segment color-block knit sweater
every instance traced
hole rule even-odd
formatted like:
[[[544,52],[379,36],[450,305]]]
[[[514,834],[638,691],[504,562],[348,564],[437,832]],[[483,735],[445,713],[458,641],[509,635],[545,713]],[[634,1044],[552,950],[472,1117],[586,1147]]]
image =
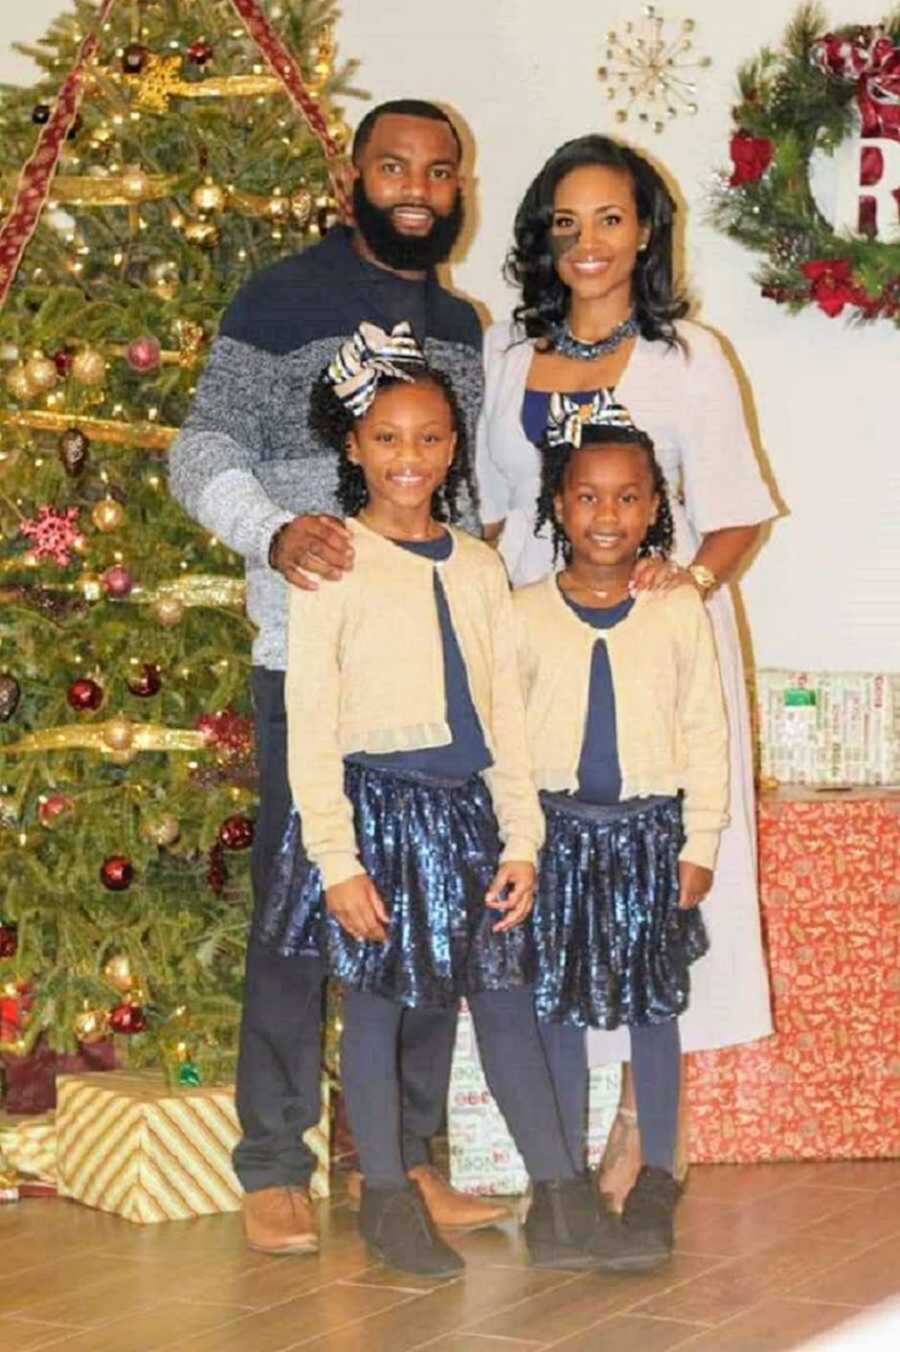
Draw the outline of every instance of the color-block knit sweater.
[[[481,333],[475,308],[441,288],[432,276],[416,284],[364,261],[352,247],[350,231],[338,225],[319,243],[256,274],[239,292],[225,314],[188,417],[170,451],[170,489],[187,512],[246,560],[248,613],[259,629],[253,652],[255,664],[282,671],[286,664],[287,583],[266,562],[273,531],[300,513],[336,510],[337,456],[312,434],[308,426],[310,388],[339,345],[366,319],[387,328],[409,317],[431,363],[451,377],[472,439],[482,396]]]

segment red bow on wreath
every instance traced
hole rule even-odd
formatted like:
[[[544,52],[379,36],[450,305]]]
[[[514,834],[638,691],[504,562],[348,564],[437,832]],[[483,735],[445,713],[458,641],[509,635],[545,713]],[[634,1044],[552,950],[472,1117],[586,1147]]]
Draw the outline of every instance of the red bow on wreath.
[[[881,27],[863,27],[853,37],[827,34],[812,45],[811,54],[812,63],[826,73],[855,83],[863,137],[882,137],[900,140],[900,49]]]

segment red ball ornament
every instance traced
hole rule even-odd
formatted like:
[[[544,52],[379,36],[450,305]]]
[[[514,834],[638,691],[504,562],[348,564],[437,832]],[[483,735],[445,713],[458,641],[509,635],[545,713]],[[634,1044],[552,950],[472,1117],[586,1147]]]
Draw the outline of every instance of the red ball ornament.
[[[93,711],[99,708],[103,699],[103,691],[100,685],[90,678],[81,678],[72,683],[67,692],[67,701],[72,709],[80,712]]]
[[[128,687],[131,693],[141,698],[146,698],[156,695],[160,691],[162,684],[160,669],[155,663],[143,663],[141,670],[141,674],[128,682]]]
[[[74,809],[74,800],[68,795],[58,792],[49,795],[45,800],[39,803],[38,810],[38,818],[41,825],[49,829],[56,825],[59,820]]]
[[[130,342],[126,349],[126,359],[130,367],[135,371],[141,374],[148,374],[156,370],[160,366],[161,350],[159,341],[153,335],[144,335]]]
[[[188,60],[202,68],[213,56],[214,50],[211,44],[204,40],[200,39],[190,44],[185,50],[185,54]]]
[[[142,1032],[146,1027],[146,1018],[143,1008],[139,1005],[126,1002],[112,1008],[109,1013],[109,1025],[111,1030],[119,1034],[130,1035]]]
[[[10,922],[2,922],[0,926],[0,958],[7,958],[15,956],[18,947],[17,926]]]
[[[108,596],[118,599],[122,599],[128,596],[134,586],[134,580],[130,569],[123,565],[117,564],[109,567],[101,575],[101,583]]]
[[[139,74],[144,68],[151,53],[147,47],[139,43],[134,42],[128,44],[123,51],[121,62],[123,72],[130,75]]]
[[[58,374],[62,378],[66,378],[69,374],[76,354],[74,349],[68,346],[66,346],[57,350],[51,355]]]
[[[100,868],[100,879],[104,886],[110,891],[124,891],[131,885],[134,875],[133,866],[127,856],[113,855],[106,858]]]
[[[233,850],[241,850],[250,846],[253,840],[254,832],[253,822],[241,814],[234,814],[225,819],[220,826],[218,834],[218,839],[225,848]]]

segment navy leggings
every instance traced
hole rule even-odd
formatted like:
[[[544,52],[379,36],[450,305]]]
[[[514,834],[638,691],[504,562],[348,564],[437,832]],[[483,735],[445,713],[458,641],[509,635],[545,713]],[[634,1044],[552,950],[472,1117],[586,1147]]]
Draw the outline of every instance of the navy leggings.
[[[681,1079],[681,1050],[678,1020],[674,1018],[661,1023],[630,1027],[631,1059],[643,1160],[647,1165],[673,1172],[676,1141]],[[557,1104],[569,1153],[578,1171],[584,1167],[584,1144],[587,1107],[587,1059],[585,1030],[563,1024],[541,1022],[539,1027],[546,1058],[555,1089]]]
[[[572,1178],[576,1171],[567,1148],[534,1009],[532,988],[485,992],[467,997],[475,1028],[483,1069],[489,1086],[533,1182]],[[400,1004],[363,992],[345,991],[341,1050],[342,1085],[350,1123],[365,1180],[370,1187],[404,1186],[406,1179],[401,1146],[403,1127],[398,1070],[398,1050],[402,1021],[410,1015]]]

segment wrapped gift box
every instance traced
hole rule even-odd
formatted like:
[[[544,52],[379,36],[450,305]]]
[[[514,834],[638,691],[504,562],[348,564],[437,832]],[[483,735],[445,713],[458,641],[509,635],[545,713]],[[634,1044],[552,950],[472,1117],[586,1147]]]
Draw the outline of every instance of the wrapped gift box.
[[[900,1157],[900,792],[868,789],[842,793],[783,788],[762,797],[759,812],[761,907],[770,967],[775,1035],[754,1044],[690,1057],[687,1087],[690,1106],[691,1158],[696,1162],[754,1162],[766,1160]]]
[[[240,1210],[242,1191],[231,1166],[231,1152],[240,1134],[231,1086],[218,1085],[173,1090],[156,1074],[109,1073],[63,1076],[57,1081],[56,1148],[57,1180],[60,1194],[141,1224]],[[312,1182],[313,1196],[328,1196],[329,1119],[326,1081],[321,1123],[305,1136],[320,1161]]]
[[[824,784],[886,785],[900,782],[900,676],[881,673],[845,673],[762,670],[756,675],[756,699],[761,777],[785,784]]]
[[[459,1020],[448,1101],[448,1128],[452,1185],[464,1192],[498,1195],[523,1194],[528,1186],[527,1173],[484,1078],[471,1017],[463,1007]],[[619,1067],[613,1066],[596,1069],[591,1073],[589,1094],[588,1161],[596,1165],[602,1154],[619,1099]]]
[[[24,1176],[49,1184],[56,1183],[56,1132],[53,1112],[36,1117],[12,1118],[5,1116],[0,1119],[0,1150],[9,1167]]]

